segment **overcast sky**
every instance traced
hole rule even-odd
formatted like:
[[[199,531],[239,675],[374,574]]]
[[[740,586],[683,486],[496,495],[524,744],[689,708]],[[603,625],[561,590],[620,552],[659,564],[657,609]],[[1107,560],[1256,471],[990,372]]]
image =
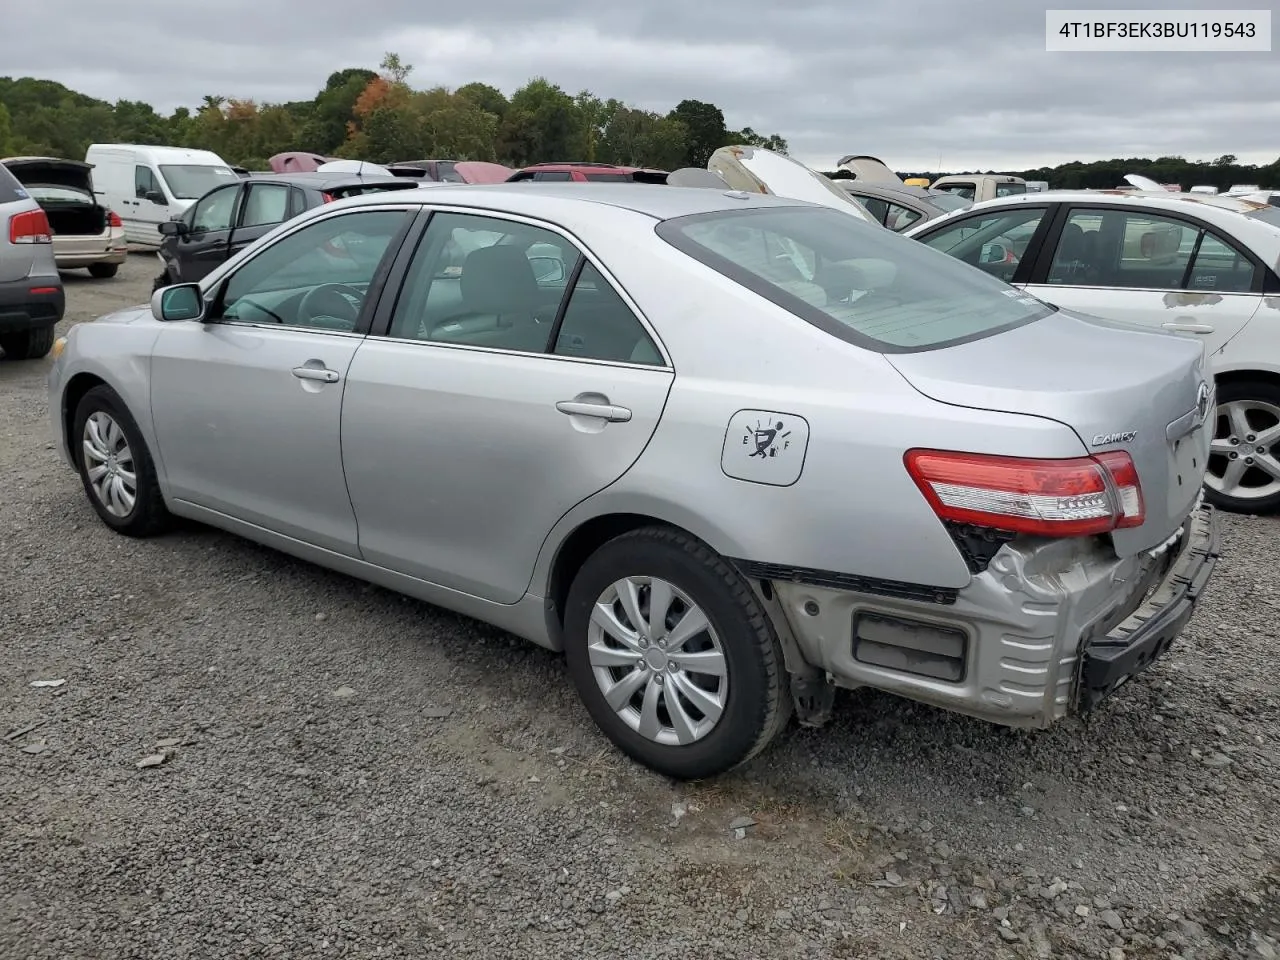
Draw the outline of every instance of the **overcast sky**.
[[[417,87],[485,81],[508,93],[540,74],[572,93],[583,89],[663,113],[684,97],[710,101],[723,108],[728,126],[784,135],[798,160],[829,170],[842,153],[876,154],[897,169],[1020,169],[1065,161],[1167,155],[1206,160],[1230,152],[1245,162],[1270,163],[1280,155],[1280,53],[1127,53],[1077,54],[1045,52],[1045,4],[1014,0],[872,0],[813,3],[766,0],[596,0],[581,4],[499,0],[429,3],[413,0],[223,0],[195,3],[162,0],[45,0],[7,5],[0,31],[0,72],[53,79],[98,98],[146,100],[164,113],[212,94],[267,102],[311,98],[332,71],[350,66],[375,67],[388,49],[415,67],[409,79]],[[1195,0],[1199,9],[1263,8],[1269,4]],[[1160,8],[1161,4],[1131,2],[1127,8]],[[1090,8],[1059,0],[1054,8]]]

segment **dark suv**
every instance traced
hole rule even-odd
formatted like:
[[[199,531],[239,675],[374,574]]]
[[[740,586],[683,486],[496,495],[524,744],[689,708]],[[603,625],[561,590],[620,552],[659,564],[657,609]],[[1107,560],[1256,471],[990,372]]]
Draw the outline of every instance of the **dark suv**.
[[[62,318],[65,307],[64,287],[56,267],[50,226],[45,212],[7,168],[0,164],[0,351],[7,360],[37,359],[46,355],[53,346],[55,324]]]
[[[221,185],[207,192],[179,217],[159,224],[158,229],[164,236],[158,253],[164,270],[155,280],[153,290],[176,283],[199,281],[216,267],[283,222],[324,203],[365,193],[418,188],[417,181],[397,177],[314,173],[252,174],[238,181]]]

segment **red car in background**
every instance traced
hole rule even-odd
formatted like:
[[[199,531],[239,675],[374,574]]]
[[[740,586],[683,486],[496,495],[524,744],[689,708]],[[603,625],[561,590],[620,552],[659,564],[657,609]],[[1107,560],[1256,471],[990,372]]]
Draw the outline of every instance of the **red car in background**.
[[[387,165],[387,169],[397,176],[410,176],[432,181],[479,184],[504,182],[512,172],[511,168],[499,164],[481,161],[434,160],[424,159],[405,161]]]
[[[590,162],[537,163],[516,171],[507,178],[507,182],[527,181],[622,182],[633,182],[666,184],[668,175],[667,171]]]

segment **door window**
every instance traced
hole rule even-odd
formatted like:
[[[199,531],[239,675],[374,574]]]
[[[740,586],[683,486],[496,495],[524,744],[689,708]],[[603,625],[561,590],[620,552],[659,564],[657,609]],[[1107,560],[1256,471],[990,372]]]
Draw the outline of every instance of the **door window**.
[[[565,309],[553,353],[576,358],[663,365],[660,353],[632,310],[593,264],[586,262],[575,282]]]
[[[409,215],[404,210],[372,210],[348,213],[313,222],[264,249],[232,274],[223,288],[219,308],[212,311],[216,319],[342,331],[354,331],[373,275]]]
[[[278,184],[254,184],[249,186],[240,221],[240,226],[247,227],[278,224],[286,219],[289,198],[289,187]]]
[[[1258,268],[1237,250],[1222,240],[1206,231],[1202,236],[1194,257],[1186,286],[1187,290],[1226,293],[1247,293],[1255,289],[1255,278]]]
[[[149,167],[141,165],[135,165],[135,196],[139,199],[146,199],[148,194],[154,192],[161,192],[153,171]]]
[[[923,243],[981,269],[1006,282],[1011,282],[1035,232],[1046,213],[1046,207],[1005,209],[982,216],[977,215],[954,222],[920,239]]]
[[[901,232],[921,219],[922,214],[917,211],[898,204],[888,203],[883,225],[895,232]]]
[[[389,332],[392,337],[541,353],[546,351],[568,278],[580,254],[574,245],[556,233],[532,225],[485,216],[445,213],[434,215],[418,247],[395,307]]]
[[[223,231],[230,229],[239,187],[235,185],[230,185],[211,192],[194,205],[191,223],[192,232]]]
[[[1201,229],[1196,225],[1151,213],[1116,208],[1112,209],[1076,209],[1071,211],[1058,240],[1047,278],[1049,284],[1142,289],[1181,290]]]

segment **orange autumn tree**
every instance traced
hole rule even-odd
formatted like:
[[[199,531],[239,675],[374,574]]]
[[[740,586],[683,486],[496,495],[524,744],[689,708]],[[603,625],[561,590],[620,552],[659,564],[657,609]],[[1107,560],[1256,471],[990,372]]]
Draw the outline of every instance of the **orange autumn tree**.
[[[371,129],[381,131],[389,126],[404,127],[409,119],[407,115],[413,92],[405,80],[412,67],[402,63],[398,55],[388,52],[380,63],[380,72],[370,80],[353,105],[352,118],[347,124],[347,138],[338,152],[342,156],[366,159],[371,149],[370,136]]]

